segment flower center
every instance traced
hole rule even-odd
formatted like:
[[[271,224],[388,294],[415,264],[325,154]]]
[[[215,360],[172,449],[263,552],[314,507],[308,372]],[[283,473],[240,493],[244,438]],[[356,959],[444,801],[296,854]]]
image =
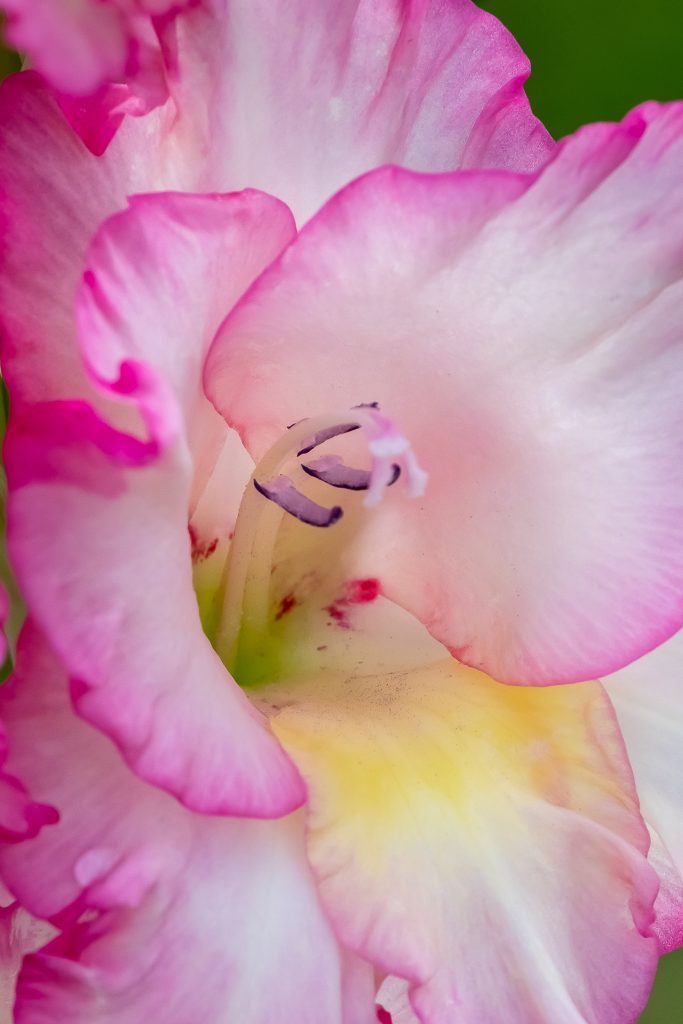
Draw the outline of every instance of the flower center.
[[[303,420],[292,425],[260,461],[243,496],[216,603],[217,614],[212,642],[238,683],[246,687],[283,674],[283,663],[291,660],[292,648],[309,643],[312,633],[302,609],[315,607],[338,627],[348,625],[342,612],[343,602],[366,603],[379,595],[379,581],[354,576],[354,555],[363,526],[389,487],[397,483],[410,496],[422,495],[427,480],[406,437],[375,404],[358,406],[346,413]],[[289,627],[294,617],[300,625],[296,638]],[[335,452],[319,450],[335,440]]]

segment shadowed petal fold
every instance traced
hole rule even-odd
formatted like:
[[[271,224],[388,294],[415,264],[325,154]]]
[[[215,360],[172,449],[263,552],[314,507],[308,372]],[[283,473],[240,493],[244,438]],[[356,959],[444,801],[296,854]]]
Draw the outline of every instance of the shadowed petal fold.
[[[192,581],[191,545],[188,530],[194,474],[191,440],[199,450],[216,439],[213,432],[190,438],[190,428],[208,405],[201,392],[201,367],[215,325],[255,274],[292,237],[291,217],[282,203],[257,193],[222,196],[157,196],[135,199],[130,209],[107,222],[94,243],[77,310],[83,354],[92,381],[119,406],[135,433],[115,429],[82,401],[35,404],[22,416],[14,417],[7,438],[7,467],[10,486],[8,539],[13,562],[28,605],[58,651],[71,678],[73,698],[80,713],[108,733],[118,743],[129,763],[145,778],[165,787],[194,809],[274,817],[299,806],[305,796],[300,778],[262,719],[230,677],[203,632]]]

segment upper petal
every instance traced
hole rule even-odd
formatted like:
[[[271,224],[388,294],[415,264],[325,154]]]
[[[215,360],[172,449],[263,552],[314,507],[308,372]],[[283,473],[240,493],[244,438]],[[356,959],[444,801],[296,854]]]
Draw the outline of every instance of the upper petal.
[[[257,816],[280,815],[301,803],[304,794],[298,774],[225,669],[203,633],[192,582],[189,522],[193,481],[190,429],[205,401],[201,393],[201,366],[216,322],[261,266],[275,255],[292,233],[291,216],[278,201],[254,193],[232,196],[156,196],[141,200],[106,224],[93,247],[78,310],[85,361],[93,382],[131,411],[138,434],[114,429],[85,403],[57,402],[31,406],[24,416],[14,417],[8,433],[7,464],[10,488],[8,534],[11,557],[30,612],[38,619],[68,668],[79,712],[108,732],[140,775],[166,787],[191,807]]]
[[[87,389],[75,341],[73,303],[88,244],[97,227],[133,193],[164,189],[224,191],[245,187],[264,187],[291,202],[304,217],[351,177],[389,159],[427,170],[478,164],[527,168],[541,163],[550,151],[550,139],[530,112],[521,86],[529,65],[512,38],[496,20],[466,0],[455,0],[447,6],[420,0],[407,5],[343,0],[322,4],[306,0],[244,4],[220,0],[210,7],[198,3],[175,22],[179,37],[167,53],[174,54],[176,105],[170,102],[143,118],[128,118],[99,160],[82,145],[65,120],[65,111],[94,150],[102,151],[113,131],[100,106],[119,117],[121,105],[110,89],[100,102],[57,100],[34,71],[12,76],[0,88],[0,159],[3,169],[0,210],[4,238],[0,298],[4,373],[12,390],[14,409],[19,401],[81,396]],[[119,5],[80,0],[70,5],[73,19],[120,20]],[[31,16],[30,0],[15,0],[20,17],[38,33],[49,24]],[[57,61],[63,53],[67,70],[79,67],[50,36],[49,54]],[[65,4],[48,3],[52,17],[66,17]],[[59,21],[61,32],[76,31],[68,21]],[[107,35],[110,58],[116,49],[115,39]]]
[[[414,613],[461,659],[509,682],[541,683],[582,680],[615,669],[668,637],[683,622],[683,423],[682,388],[683,222],[683,106],[637,111],[620,125],[593,125],[565,143],[556,159],[535,178],[474,172],[427,178],[396,169],[378,171],[350,186],[327,205],[229,316],[209,355],[205,377],[208,393],[257,459],[291,421],[373,400],[398,422],[430,477],[424,497],[411,503],[395,487],[368,521],[358,575],[378,577],[384,592]]]
[[[408,0],[334,0],[325,4],[314,0],[253,0],[249,4],[223,0],[214,6],[200,5],[178,21],[177,69],[170,86],[179,111],[178,133],[197,153],[206,151],[199,140],[211,140],[201,183],[211,189],[228,174],[235,187],[254,186],[283,197],[302,220],[340,187],[367,169],[386,163],[399,163],[417,170],[442,171],[465,165],[531,170],[542,164],[551,152],[553,141],[531,112],[522,87],[529,73],[529,62],[511,35],[490,15],[467,0]]]
[[[322,4],[313,0],[204,1],[192,4],[155,0],[154,6],[90,0],[54,4],[39,0],[10,0],[10,34],[16,44],[29,51],[38,67],[57,88],[80,99],[62,101],[66,113],[90,147],[101,153],[125,113],[142,114],[164,100],[170,87],[178,117],[173,129],[174,143],[195,155],[198,189],[258,187],[282,196],[304,218],[348,180],[377,165],[393,161],[421,170],[442,170],[464,165],[534,169],[546,159],[553,145],[549,135],[531,113],[523,88],[530,65],[513,38],[494,17],[467,0],[411,0],[407,4],[388,0],[336,0]]]

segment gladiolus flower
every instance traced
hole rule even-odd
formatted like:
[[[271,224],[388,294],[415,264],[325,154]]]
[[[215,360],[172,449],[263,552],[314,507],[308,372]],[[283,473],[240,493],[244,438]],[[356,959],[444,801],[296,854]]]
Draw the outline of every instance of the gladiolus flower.
[[[681,943],[681,847],[675,784],[660,758],[676,759],[679,722],[671,665],[683,620],[683,476],[680,447],[683,106],[644,105],[619,124],[590,126],[555,148],[525,104],[525,60],[496,21],[466,2],[297,4],[98,5],[121,26],[123,60],[87,47],[89,75],[66,80],[36,44],[36,68],[3,86],[3,219],[11,232],[2,287],[3,369],[12,402],[6,445],[9,552],[27,610],[12,678],[0,693],[5,728],[0,872],[20,911],[56,930],[42,947],[27,948],[17,985],[17,1023],[396,1024],[629,1024],[645,1004],[659,953]],[[143,88],[134,61],[141,19],[154,42],[166,92],[113,118],[103,90]],[[67,90],[88,108],[87,122],[64,116]],[[657,751],[660,698],[667,710],[666,746]],[[79,53],[81,24],[65,28]],[[84,0],[73,16],[96,16]]]

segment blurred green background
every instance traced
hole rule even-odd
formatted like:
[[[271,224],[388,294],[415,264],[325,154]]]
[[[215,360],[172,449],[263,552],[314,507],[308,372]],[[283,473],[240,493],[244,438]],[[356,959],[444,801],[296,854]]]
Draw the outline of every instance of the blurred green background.
[[[683,98],[683,0],[550,0],[479,0],[479,5],[494,13],[514,34],[531,59],[532,73],[527,90],[536,113],[556,137],[568,134],[587,121],[620,119],[630,108],[647,99],[669,100]],[[671,1019],[667,1024],[678,1024],[678,1019]]]
[[[535,111],[556,138],[565,135],[587,121],[617,119],[642,100],[683,98],[683,0],[648,0],[647,4],[636,0],[480,0],[480,5],[497,15],[514,33],[530,57],[533,71],[527,90]],[[683,950],[662,960],[649,1006],[640,1019],[640,1024],[683,1024]],[[0,76],[18,69],[18,58],[0,46]]]

